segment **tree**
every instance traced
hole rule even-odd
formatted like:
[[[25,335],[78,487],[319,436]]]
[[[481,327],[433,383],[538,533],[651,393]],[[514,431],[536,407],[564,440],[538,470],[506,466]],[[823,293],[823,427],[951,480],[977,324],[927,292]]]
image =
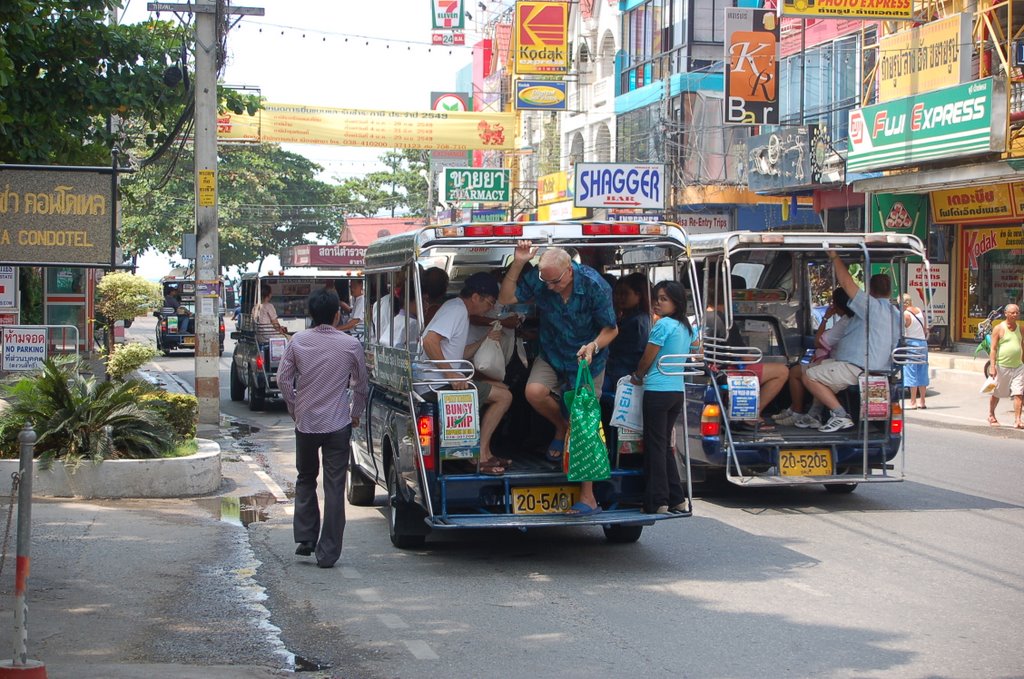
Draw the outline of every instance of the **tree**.
[[[344,206],[337,205],[335,188],[315,178],[322,168],[303,156],[285,151],[275,144],[238,144],[220,146],[218,169],[219,242],[221,266],[244,266],[273,254],[279,254],[284,247],[325,239],[336,241],[344,222]],[[186,147],[176,159],[165,159],[125,180],[131,190],[125,199],[121,235],[121,246],[127,254],[140,254],[150,247],[162,252],[178,252],[182,233],[194,231],[194,161],[192,149]]]
[[[160,286],[136,275],[124,272],[105,274],[97,284],[97,323],[106,329],[106,348],[108,355],[113,354],[114,334],[114,326],[117,321],[134,319],[138,316],[150,312],[162,304],[162,295]]]
[[[386,152],[378,159],[390,169],[370,173],[364,177],[350,179],[343,182],[339,190],[350,205],[351,212],[365,216],[373,216],[387,210],[393,218],[402,207],[411,216],[424,216],[427,212],[427,181],[425,177],[426,165],[422,151],[411,149],[401,149]]]

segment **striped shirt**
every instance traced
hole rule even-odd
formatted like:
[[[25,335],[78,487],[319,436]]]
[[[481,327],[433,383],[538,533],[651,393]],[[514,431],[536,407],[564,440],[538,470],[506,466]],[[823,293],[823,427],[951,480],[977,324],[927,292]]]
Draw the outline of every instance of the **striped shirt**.
[[[296,333],[288,344],[278,370],[277,378],[282,395],[295,422],[296,430],[303,433],[327,433],[337,431],[351,424],[352,413],[359,417],[365,412],[368,390],[367,372],[363,347],[356,339],[324,323],[313,328]],[[351,411],[348,396],[349,388],[352,394]]]

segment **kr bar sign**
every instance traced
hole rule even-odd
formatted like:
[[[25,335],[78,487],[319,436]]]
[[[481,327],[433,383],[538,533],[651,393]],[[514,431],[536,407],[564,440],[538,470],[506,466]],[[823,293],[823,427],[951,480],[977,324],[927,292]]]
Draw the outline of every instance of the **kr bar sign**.
[[[577,163],[574,202],[574,206],[582,208],[625,208],[664,209],[666,185],[665,180],[665,166],[660,164],[642,165],[616,164]]]
[[[850,145],[846,170],[857,172],[880,170],[918,164],[941,159],[1001,152],[1005,150],[1006,95],[1004,81],[988,78],[850,111],[849,117]]]
[[[444,168],[444,178],[445,202],[500,203],[511,203],[510,169],[462,168]]]
[[[725,8],[725,20],[726,104],[724,110],[724,123],[729,124],[753,125],[758,124],[779,124],[779,107],[778,86],[781,43],[778,18],[774,10],[742,8]]]

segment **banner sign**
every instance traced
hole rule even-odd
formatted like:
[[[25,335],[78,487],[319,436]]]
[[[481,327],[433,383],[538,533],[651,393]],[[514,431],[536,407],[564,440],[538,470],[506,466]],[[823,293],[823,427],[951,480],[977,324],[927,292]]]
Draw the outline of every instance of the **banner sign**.
[[[508,221],[508,209],[472,209],[469,222],[476,223],[495,223]]]
[[[880,41],[878,60],[878,103],[939,89],[971,80],[971,16],[965,12],[925,24],[884,37]]]
[[[908,282],[909,292],[917,306],[928,311],[927,323],[929,327],[934,326],[949,326],[949,264],[932,264],[926,273],[925,264],[908,264]]]
[[[856,19],[911,20],[913,12],[913,0],[783,0],[783,14],[787,16],[796,16]]]
[[[604,208],[608,207],[658,209],[663,210],[665,206],[665,193],[668,187],[665,181],[665,166],[661,164],[652,164],[642,165],[622,164],[576,163],[576,174],[574,202],[575,207]]]
[[[725,8],[725,23],[726,101],[724,109],[724,123],[749,125],[762,124],[778,125],[779,119],[778,85],[780,52],[780,39],[778,18],[774,10],[742,8]]]
[[[346,244],[326,245],[303,244],[284,248],[280,256],[282,266],[287,267],[359,268],[365,267],[366,246]]]
[[[998,221],[1019,221],[1024,219],[1024,183],[1007,183],[968,188],[931,191],[932,217],[934,222],[942,224],[965,224]]]
[[[563,111],[567,110],[567,84],[562,81],[518,80],[516,83],[515,110],[532,110]]]
[[[937,160],[1005,151],[1006,95],[1003,83],[993,77],[849,111],[849,150],[846,170],[860,172],[893,168]]]
[[[437,150],[514,150],[515,113],[438,111],[410,112],[348,109],[267,103],[254,116],[223,113],[218,115],[218,140],[272,143],[292,143],[383,148],[403,148]]]
[[[569,187],[568,173],[563,172],[554,173],[543,175],[538,179],[537,186],[537,202],[538,206],[560,202],[572,196]]]
[[[467,390],[449,390],[437,392],[440,415],[439,420],[441,426],[440,437],[441,459],[472,459],[478,455],[480,431],[477,391],[473,389]]]
[[[923,194],[871,194],[871,232],[889,231],[917,236],[923,242],[927,242],[928,224],[928,196]]]
[[[464,28],[465,19],[464,4],[463,0],[431,0],[432,4],[432,11],[433,29],[460,29]]]
[[[520,1],[515,3],[515,27],[516,45],[514,63],[514,73],[521,75],[552,75],[568,73],[568,14],[569,2],[528,2]]]
[[[509,169],[472,168],[444,168],[444,202],[453,202],[460,201],[478,203],[511,203],[511,178]]]
[[[111,172],[110,168],[84,168],[80,171],[62,168],[57,170],[21,169],[16,166],[0,166],[0,263],[34,265],[57,264],[79,264],[87,266],[112,266],[111,232],[112,228],[111,214],[115,204],[112,191]]]
[[[45,328],[18,326],[2,326],[2,361],[0,361],[0,369],[7,371],[32,371],[40,368],[47,357],[47,332]]]
[[[675,221],[689,234],[706,233],[715,233],[729,231],[733,230],[733,222],[731,214],[697,213],[687,213],[680,215],[676,215]]]

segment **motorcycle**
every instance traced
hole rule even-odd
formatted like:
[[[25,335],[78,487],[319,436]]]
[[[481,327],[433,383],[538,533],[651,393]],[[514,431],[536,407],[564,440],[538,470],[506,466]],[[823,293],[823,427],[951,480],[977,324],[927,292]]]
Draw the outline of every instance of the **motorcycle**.
[[[1003,306],[999,306],[991,311],[983,321],[979,323],[976,333],[976,339],[979,343],[974,352],[974,357],[976,358],[983,353],[987,356],[991,354],[991,336],[994,324],[1003,318]],[[989,359],[985,364],[983,373],[986,377],[990,375],[989,369],[991,362]]]

